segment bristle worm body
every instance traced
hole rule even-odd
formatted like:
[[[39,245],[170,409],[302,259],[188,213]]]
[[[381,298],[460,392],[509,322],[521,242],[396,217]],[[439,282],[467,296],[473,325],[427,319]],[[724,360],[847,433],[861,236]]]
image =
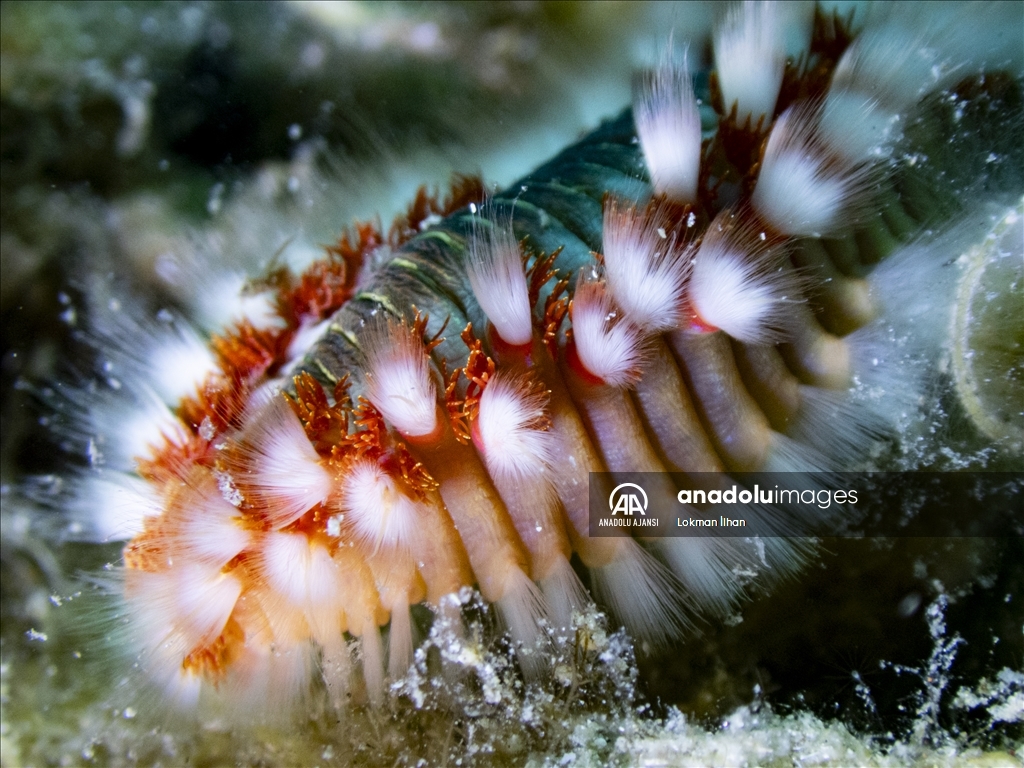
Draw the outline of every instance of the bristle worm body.
[[[743,590],[735,572],[792,572],[802,556],[779,541],[765,551],[742,539],[657,543],[631,538],[588,538],[586,484],[591,472],[750,470],[770,468],[815,471],[849,465],[867,455],[866,443],[889,437],[886,409],[855,397],[862,370],[854,330],[869,323],[873,310],[862,275],[917,229],[886,177],[884,213],[864,214],[869,184],[884,161],[836,145],[835,129],[820,108],[829,71],[842,65],[843,46],[820,26],[804,64],[786,67],[772,31],[770,6],[743,6],[719,39],[728,70],[691,82],[685,66],[642,87],[638,107],[610,120],[507,189],[487,196],[479,183],[461,179],[444,205],[421,198],[387,236],[367,224],[348,231],[326,257],[296,277],[285,270],[263,277],[278,316],[269,326],[246,319],[212,339],[204,362],[160,394],[174,410],[172,429],[159,429],[135,469],[154,489],[159,513],[145,507],[125,552],[125,599],[134,618],[140,665],[180,703],[195,703],[203,690],[248,691],[251,680],[284,681],[280,698],[293,701],[311,676],[308,660],[318,655],[332,695],[345,690],[348,646],[344,633],[360,641],[365,693],[373,701],[383,697],[385,654],[379,627],[390,625],[389,675],[399,675],[411,653],[410,605],[427,598],[436,610],[459,588],[476,585],[510,632],[528,677],[544,673],[546,645],[572,622],[572,610],[588,599],[569,558],[578,553],[598,600],[637,637],[655,644],[680,633],[693,611],[727,612]],[[682,110],[665,122],[686,131],[669,163],[634,114],[660,127],[659,110]],[[772,70],[753,95],[742,75],[747,64]],[[806,420],[834,405],[850,423],[819,419],[810,438]],[[315,342],[306,344],[301,332],[323,325]],[[805,283],[826,279],[828,288],[805,292]],[[624,241],[630,262],[611,262]],[[663,309],[644,314],[646,296]],[[377,267],[358,280],[367,260]]]

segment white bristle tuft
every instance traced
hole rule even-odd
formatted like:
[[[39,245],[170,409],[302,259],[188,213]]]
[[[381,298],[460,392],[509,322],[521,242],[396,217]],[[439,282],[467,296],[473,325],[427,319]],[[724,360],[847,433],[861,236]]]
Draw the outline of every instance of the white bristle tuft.
[[[827,96],[822,111],[818,131],[823,142],[845,162],[853,164],[888,157],[892,144],[899,134],[899,115],[884,108],[875,97],[852,91],[832,89]]]
[[[531,309],[522,256],[510,222],[503,219],[476,222],[470,241],[470,254],[467,266],[468,276],[476,298],[491,324],[502,340],[511,345],[522,346],[530,343],[533,332]]]
[[[639,640],[652,646],[660,647],[692,628],[692,623],[687,619],[683,608],[687,603],[683,588],[667,568],[632,540],[625,539],[615,559],[606,565],[591,569],[591,582],[595,598],[609,607],[613,616],[624,624],[627,630]]]
[[[407,436],[416,437],[432,434],[437,426],[436,386],[430,374],[427,354],[422,339],[417,338],[405,324],[388,321],[380,321],[368,330],[362,339],[366,360],[367,398],[397,430]]]
[[[299,607],[307,603],[309,587],[309,563],[310,549],[308,537],[302,533],[288,533],[272,532],[262,538],[260,549],[262,557],[261,571],[267,585],[291,605]]]
[[[238,509],[226,501],[215,484],[211,483],[208,487],[197,490],[190,489],[187,497],[180,500],[178,505],[181,510],[181,519],[177,522],[172,538],[175,548],[187,558],[222,567],[249,545],[250,534],[240,526],[241,520]]]
[[[547,429],[548,420],[546,412],[547,397],[545,392],[536,388],[527,377],[498,372],[488,383],[480,399],[478,416],[474,423],[476,443],[485,460],[488,471],[495,479],[510,481],[539,477],[549,471],[555,456],[554,436]]]
[[[265,584],[273,593],[264,602],[264,608],[272,624],[287,625],[289,614],[298,611],[303,615],[312,637],[327,648],[341,637],[345,585],[336,563],[325,546],[311,541],[305,534],[272,532],[265,535],[260,542],[261,561],[260,572]]]
[[[230,271],[215,275],[212,279],[197,281],[195,298],[196,312],[203,327],[215,332],[221,331],[235,324],[245,322],[257,329],[283,328],[284,322],[276,309],[274,292],[269,290],[255,291],[250,289],[250,277],[243,271]]]
[[[790,268],[765,248],[762,241],[742,226],[732,226],[729,212],[723,212],[710,227],[693,261],[687,288],[688,302],[700,324],[723,331],[733,338],[748,343],[770,343],[783,338],[790,305],[801,300],[799,281]]]
[[[391,679],[396,680],[404,677],[412,662],[414,645],[413,641],[411,617],[408,603],[401,605],[392,606],[390,627],[388,639],[388,674]]]
[[[915,103],[922,96],[942,83],[949,73],[949,66],[940,59],[939,49],[931,38],[935,30],[925,30],[892,22],[866,30],[850,45],[838,62],[832,80],[832,89],[871,93],[887,111],[902,112]]]
[[[512,567],[506,578],[504,595],[496,602],[497,612],[503,626],[509,633],[516,648],[520,666],[527,679],[537,679],[543,672],[547,662],[544,652],[546,638],[542,629],[542,624],[547,613],[543,598],[537,587],[521,569]]]
[[[568,629],[572,627],[572,617],[574,612],[580,612],[591,602],[585,588],[568,559],[561,558],[546,578],[541,580],[540,585],[546,603],[548,607],[550,619],[557,629]]]
[[[664,206],[659,205],[648,215],[631,207],[622,206],[611,198],[605,205],[603,224],[603,254],[607,287],[630,321],[650,333],[662,332],[677,326],[680,319],[681,301],[689,268],[690,254],[659,226],[659,222],[671,220]]]
[[[174,406],[184,397],[195,393],[207,378],[219,370],[216,359],[205,342],[188,329],[176,325],[176,333],[168,333],[157,339],[150,348],[147,369],[150,384],[166,403]]]
[[[281,528],[293,522],[314,506],[326,500],[332,489],[332,476],[322,464],[297,417],[283,397],[277,394],[264,407],[256,409],[249,418],[244,434],[244,451],[251,460],[251,475],[244,478],[265,503],[265,512],[273,528]]]
[[[852,401],[850,407],[857,407],[862,413],[861,419],[871,418],[877,429],[888,435],[900,433],[905,441],[913,425],[922,426],[920,414],[929,392],[935,385],[935,362],[944,354],[940,347],[929,348],[924,342],[928,334],[917,335],[911,328],[899,325],[900,318],[892,317],[896,322],[875,321],[843,338],[850,351],[852,384],[848,394]],[[940,308],[931,318],[933,322],[943,315],[945,308]]]
[[[323,647],[329,647],[341,638],[344,598],[342,594],[346,587],[338,564],[322,541],[316,541],[309,545],[307,577],[307,599],[305,608],[306,620],[313,638]]]
[[[201,677],[189,670],[182,669],[180,659],[170,655],[157,653],[148,657],[145,663],[147,671],[160,691],[162,700],[180,711],[194,711],[199,704],[204,685]]]
[[[131,400],[121,397],[106,397],[90,408],[86,429],[90,438],[88,451],[92,465],[122,471],[135,471],[138,458],[150,456],[154,448],[160,448],[166,444],[185,445],[190,438],[190,431],[158,395],[146,386],[138,384],[129,393],[122,389],[118,393],[130,395]]]
[[[781,433],[772,431],[770,437],[770,445],[762,466],[759,471],[774,473],[807,473],[824,476],[834,471],[837,465],[824,454],[810,446]]]
[[[816,542],[813,538],[792,536],[794,523],[792,514],[771,505],[753,504],[745,507],[745,514],[748,520],[755,520],[759,530],[772,530],[776,535],[757,536],[744,539],[752,571],[756,572],[758,586],[768,586],[797,574],[806,566],[812,555]],[[819,529],[808,526],[808,533]],[[835,516],[825,514],[825,520]]]
[[[744,544],[743,540],[738,538],[726,538],[681,537],[660,539],[657,543],[659,550],[668,562],[674,574],[679,578],[700,608],[721,615],[726,615],[734,608],[743,592],[744,584],[735,571],[742,569],[744,558],[740,551]],[[694,516],[700,516],[698,512],[689,507]]]
[[[680,202],[692,202],[696,201],[701,151],[701,125],[697,102],[685,60],[681,65],[673,62],[669,53],[656,69],[644,73],[638,78],[634,88],[633,111],[637,133],[651,177],[652,184],[657,192]]]
[[[288,348],[287,357],[291,366],[300,361],[317,340],[322,336],[331,323],[331,319],[329,318],[317,323],[304,323],[298,328]]]
[[[269,722],[281,722],[287,720],[308,690],[314,660],[312,644],[261,634],[251,642],[246,642],[240,657],[233,666],[225,687],[226,698],[233,703],[232,710],[241,717],[256,718]]]
[[[175,406],[184,397],[194,394],[207,378],[219,372],[218,362],[203,336],[195,330],[189,322],[164,309],[159,311],[154,318],[149,317],[141,307],[111,299],[106,306],[96,308],[93,332],[97,335],[95,341],[104,352],[102,367],[104,379],[116,390],[125,387],[134,392],[153,391],[168,405]]]
[[[177,655],[179,660],[199,646],[212,643],[223,630],[242,592],[242,585],[235,576],[221,573],[216,568],[181,562],[173,570],[155,573],[132,571],[125,591],[137,621],[138,641],[142,647],[150,651],[160,648]]]
[[[345,522],[350,527],[353,536],[373,553],[382,548],[391,549],[395,548],[408,549],[412,545],[418,526],[426,519],[416,502],[400,489],[392,476],[370,459],[358,459],[348,467],[341,482],[341,508],[345,515]]]
[[[604,283],[595,278],[587,278],[581,271],[570,307],[570,314],[572,325],[572,336],[580,362],[589,373],[611,386],[624,387],[631,385],[638,379],[642,363],[643,332],[629,321],[615,305],[611,295]]]
[[[788,108],[778,119],[770,134],[751,202],[760,215],[777,231],[786,235],[821,237],[849,220],[865,181],[865,170],[826,155],[821,139],[817,134],[818,110],[804,106]]]
[[[829,390],[816,387],[800,386],[801,404],[787,431],[788,436],[817,450],[838,466],[853,467],[862,462],[870,455],[872,448],[880,443],[891,430],[891,426],[863,400],[850,391]],[[911,382],[907,381],[905,386],[912,386]]]
[[[163,502],[152,485],[134,476],[119,472],[106,471],[101,475],[88,476],[84,479],[72,504],[71,537],[102,543],[127,541],[142,532],[145,518],[158,516],[162,512]]]
[[[742,126],[749,116],[753,128],[763,115],[770,120],[781,87],[785,62],[785,46],[775,3],[746,0],[741,5],[731,9],[715,34],[714,42],[715,64],[726,113],[736,104],[738,125]]]

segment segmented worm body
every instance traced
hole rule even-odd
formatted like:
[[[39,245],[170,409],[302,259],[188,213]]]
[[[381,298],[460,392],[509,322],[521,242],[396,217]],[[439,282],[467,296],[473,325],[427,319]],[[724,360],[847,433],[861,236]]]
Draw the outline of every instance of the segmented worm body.
[[[800,63],[786,62],[771,41],[743,37],[770,9],[746,5],[727,18],[715,46],[721,56],[738,46],[779,75],[750,98],[734,70],[691,79],[685,65],[668,59],[638,80],[636,104],[510,187],[489,196],[475,179],[458,179],[444,204],[422,195],[386,236],[371,225],[356,225],[300,276],[281,270],[254,282],[249,292],[265,297],[273,312],[246,317],[212,342],[197,388],[174,392],[134,470],[146,485],[126,475],[112,481],[132,499],[134,528],[124,554],[124,593],[141,668],[178,704],[192,707],[207,690],[241,698],[255,707],[295,701],[316,675],[340,701],[357,678],[370,700],[382,697],[386,676],[400,677],[411,661],[414,644],[410,607],[424,601],[436,611],[458,611],[450,596],[472,585],[495,607],[527,677],[545,673],[546,647],[571,627],[572,613],[594,598],[639,639],[657,644],[684,633],[694,612],[727,612],[744,593],[740,573],[774,579],[798,569],[807,552],[789,540],[591,538],[588,529],[589,477],[595,472],[819,471],[853,466],[887,435],[913,393],[912,370],[879,356],[867,270],[920,227],[912,207],[901,176],[887,167],[885,115],[901,115],[921,94],[861,104],[837,136],[836,111],[864,96],[869,79],[860,68],[873,37],[852,45],[844,25],[819,13],[809,51]],[[871,399],[870,387],[904,377],[909,392]],[[570,560],[575,555],[586,570],[589,592]],[[356,645],[363,671],[353,672]]]

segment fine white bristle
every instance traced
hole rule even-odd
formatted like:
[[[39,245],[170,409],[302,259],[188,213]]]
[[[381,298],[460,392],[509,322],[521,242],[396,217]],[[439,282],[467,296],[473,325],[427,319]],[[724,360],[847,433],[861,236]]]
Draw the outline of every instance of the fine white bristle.
[[[437,426],[436,386],[430,374],[427,354],[423,343],[405,324],[388,321],[381,321],[370,327],[363,337],[363,347],[366,359],[367,398],[397,430],[407,436],[416,437],[432,434]]]
[[[678,64],[667,54],[657,69],[642,73],[638,78],[634,88],[633,105],[634,122],[654,188],[658,192],[680,202],[696,201],[701,151],[701,126],[697,103],[686,63]]]
[[[785,65],[785,46],[778,20],[778,11],[774,2],[756,2],[745,0],[742,5],[732,8],[716,31],[714,41],[715,63],[726,112],[736,103],[738,124],[742,126],[749,117],[753,128],[762,116],[771,118],[780,89]]]
[[[113,392],[100,395],[89,405],[88,418],[80,426],[76,424],[75,435],[87,442],[86,450],[91,464],[95,467],[130,472],[134,472],[139,458],[152,456],[153,450],[168,444],[183,446],[190,440],[190,431],[159,396],[148,387],[138,382],[132,382],[130,386],[122,385]],[[70,392],[69,399],[76,403],[82,393]]]
[[[408,604],[392,606],[390,628],[388,638],[388,675],[393,679],[398,679],[404,676],[412,662],[414,645],[413,640],[411,618]]]
[[[338,564],[322,541],[309,544],[307,575],[307,596],[305,608],[306,620],[312,637],[323,647],[327,647],[336,642],[340,635],[342,626],[344,597],[340,594],[347,588]]]
[[[613,197],[606,202],[603,223],[603,254],[607,286],[617,304],[631,321],[649,333],[663,332],[677,326],[680,319],[681,301],[690,261],[688,252],[660,226],[660,222],[669,220],[668,212],[662,204],[648,214],[616,202]]]
[[[380,631],[377,626],[371,619],[367,618],[362,628],[362,632],[359,639],[362,653],[362,664],[364,681],[368,698],[371,703],[378,705],[383,701],[384,693],[384,654]]]
[[[777,121],[769,138],[751,201],[756,210],[777,231],[787,235],[821,237],[849,220],[851,208],[863,186],[864,172],[857,167],[827,156],[817,133],[818,110],[805,107],[790,107]]]
[[[307,602],[309,587],[309,561],[310,551],[309,540],[306,534],[271,532],[260,540],[260,550],[262,558],[261,573],[270,587],[290,604],[294,606],[302,606]]]
[[[540,585],[549,611],[549,615],[555,627],[559,629],[571,629],[573,613],[581,611],[591,602],[585,588],[568,560],[561,557],[547,577],[541,580]]]
[[[176,406],[182,398],[194,394],[207,378],[218,373],[219,367],[216,359],[202,335],[195,330],[189,322],[163,308],[152,318],[141,306],[112,299],[106,305],[95,308],[95,342],[103,354],[102,370],[104,379],[115,389],[126,387],[135,392],[151,389],[168,405]]]
[[[510,481],[539,476],[548,471],[555,457],[554,436],[547,430],[546,393],[536,388],[528,378],[499,372],[488,383],[480,399],[478,417],[474,424],[476,443],[485,460],[488,471],[493,478]]]
[[[142,655],[139,660],[140,667],[144,669],[151,684],[157,689],[161,702],[166,702],[170,707],[183,711],[194,711],[199,704],[204,686],[202,677],[191,670],[182,669],[181,658],[176,651],[164,646],[159,646]]]
[[[523,571],[513,566],[506,577],[504,594],[496,603],[497,612],[503,626],[509,633],[517,649],[517,656],[524,675],[529,679],[537,679],[543,671],[546,664],[546,659],[543,649],[546,639],[541,626],[547,612],[540,591]]]
[[[875,97],[852,91],[832,89],[827,96],[822,111],[818,131],[823,142],[846,162],[853,164],[887,156],[892,143],[899,133],[899,115],[883,108]]]
[[[770,437],[770,444],[760,471],[772,473],[806,473],[827,476],[837,466],[829,457],[806,444],[781,433],[772,431]]]
[[[662,539],[657,542],[658,549],[669,563],[673,572],[685,586],[700,607],[720,615],[728,614],[742,595],[744,584],[735,571],[741,570],[744,559],[740,551],[745,542],[737,538],[717,538],[679,537]],[[700,515],[694,509],[688,508],[693,515]]]
[[[570,307],[573,340],[581,363],[587,371],[609,385],[619,387],[629,386],[637,380],[642,362],[642,348],[643,334],[639,328],[626,319],[614,303],[611,295],[602,281],[581,272]]]
[[[801,400],[799,409],[787,429],[788,435],[825,455],[838,466],[852,467],[867,458],[873,446],[881,442],[889,430],[885,420],[853,392],[823,389],[818,387],[800,386]],[[905,386],[911,386],[913,382],[907,381]]]
[[[281,528],[291,523],[315,505],[326,500],[332,489],[332,476],[322,464],[297,417],[283,397],[277,395],[250,416],[244,432],[244,452],[251,461],[250,473],[244,481],[256,491],[264,502],[264,512],[274,528]],[[237,499],[227,498],[233,503]]]
[[[341,482],[341,508],[345,515],[345,521],[351,528],[353,536],[375,554],[380,548],[396,548],[409,549],[416,535],[417,527],[426,519],[416,502],[402,491],[391,476],[375,462],[368,459],[359,459],[348,467]]]
[[[470,239],[470,252],[467,267],[468,275],[475,297],[492,325],[502,340],[511,345],[522,346],[530,343],[533,332],[531,310],[522,256],[510,222],[502,219],[478,222]]]
[[[606,565],[591,569],[592,588],[596,599],[609,607],[613,616],[623,623],[629,632],[640,641],[656,647],[664,645],[693,627],[683,611],[687,602],[682,586],[664,566],[632,540],[624,539],[615,559]]]
[[[733,226],[727,210],[712,223],[693,261],[687,288],[688,301],[700,324],[724,331],[733,338],[749,343],[767,343],[779,340],[784,334],[790,304],[801,301],[798,278],[776,256],[766,251],[760,239],[743,227]]]
[[[318,323],[313,322],[305,323],[298,328],[288,348],[287,357],[291,365],[299,362],[312,346],[324,333],[331,322],[330,317]]]

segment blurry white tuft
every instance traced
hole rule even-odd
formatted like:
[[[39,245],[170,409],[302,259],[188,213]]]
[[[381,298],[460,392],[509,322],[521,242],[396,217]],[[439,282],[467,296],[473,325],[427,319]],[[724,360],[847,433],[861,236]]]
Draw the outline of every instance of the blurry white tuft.
[[[726,112],[730,111],[735,102],[737,123],[742,127],[748,118],[754,128],[763,116],[770,121],[781,86],[785,61],[785,44],[775,2],[757,2],[746,0],[742,4],[732,8],[716,30],[714,40],[715,63]]]
[[[166,514],[170,523],[169,542],[178,555],[194,561],[222,567],[249,545],[251,536],[242,526],[239,510],[224,499],[211,477],[208,482],[198,488],[184,487],[173,500]]]
[[[136,570],[127,572],[125,590],[129,605],[136,619],[134,627],[139,645],[148,653],[171,654],[181,669],[181,660],[198,647],[209,645],[221,634],[242,591],[242,583],[233,575],[219,573],[219,568],[181,562],[172,570],[152,573]]]
[[[680,202],[692,202],[696,201],[701,152],[701,125],[697,102],[686,62],[679,64],[673,61],[669,50],[657,68],[642,73],[635,82],[633,100],[635,125],[655,191]]]
[[[204,328],[213,332],[219,332],[235,324],[245,322],[257,329],[281,328],[284,323],[277,310],[274,291],[268,290],[252,290],[249,277],[244,271],[227,271],[205,279],[196,278],[196,287],[193,297],[197,318]]]
[[[818,110],[805,105],[790,107],[778,118],[770,134],[751,201],[755,209],[774,229],[782,234],[819,237],[850,221],[857,206],[858,195],[863,193],[867,174],[863,167],[841,161],[835,156],[830,157],[817,133]]]
[[[367,696],[371,703],[378,705],[383,701],[384,693],[384,652],[379,628],[371,619],[367,618],[364,622],[360,637],[360,645],[362,653],[363,673]]]
[[[559,558],[554,567],[546,577],[540,580],[540,586],[552,621],[556,629],[565,630],[572,628],[572,613],[583,611],[586,606],[591,604],[591,599],[568,559]]]
[[[162,512],[163,503],[154,487],[149,483],[133,475],[109,470],[102,473],[85,476],[79,485],[68,511],[71,517],[68,533],[74,538],[83,538],[90,541],[106,543],[110,542],[127,541],[142,532],[145,518],[158,516]]]

